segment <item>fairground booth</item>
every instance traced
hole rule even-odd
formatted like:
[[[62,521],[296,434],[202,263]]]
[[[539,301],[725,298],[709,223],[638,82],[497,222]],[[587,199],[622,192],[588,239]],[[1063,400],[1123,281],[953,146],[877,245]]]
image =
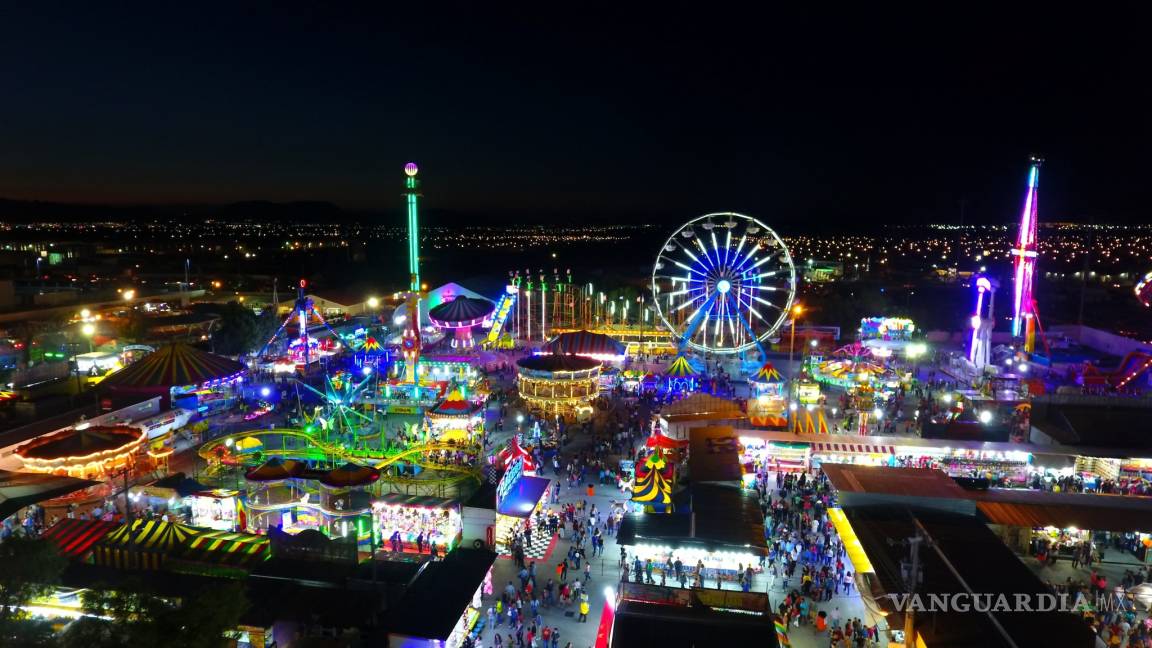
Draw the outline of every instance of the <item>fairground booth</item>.
[[[453,389],[447,396],[428,411],[426,415],[433,438],[442,441],[460,441],[477,442],[483,433],[483,414],[482,403],[477,403],[465,398],[459,389]]]
[[[925,599],[938,593],[968,591],[992,596],[1051,593],[1052,556],[1068,560],[1079,551],[1083,559],[1092,556],[1096,548],[1106,548],[1108,560],[1121,569],[1144,569],[1131,547],[1117,548],[1126,539],[1137,543],[1139,529],[1152,526],[1152,515],[1144,498],[1039,492],[1026,489],[982,489],[959,483],[939,470],[832,464],[823,467],[840,507],[828,511],[853,565],[857,589],[869,615],[886,617],[888,628],[904,628],[903,610],[894,608],[890,595],[908,592],[902,573],[908,557],[907,545],[892,540],[917,536],[931,543],[932,551],[921,551],[922,579],[916,589]],[[1061,612],[1016,613],[996,607],[989,615],[953,615],[925,610],[915,613],[916,645],[1025,645],[1094,646],[1095,635],[1081,613]]]
[[[496,520],[494,533],[498,552],[505,554],[511,553],[511,542],[513,532],[522,530],[529,519],[548,504],[551,480],[525,474],[525,461],[521,458],[513,461],[502,477],[496,489]]]
[[[481,628],[486,635],[490,630],[479,625],[484,623],[482,596],[484,589],[492,589],[492,569],[497,555],[488,549],[458,549],[446,555],[442,561],[432,561],[425,564],[400,601],[386,613],[382,624],[387,632],[387,647],[392,648],[460,648],[469,636],[475,637]]]
[[[415,496],[392,493],[378,498],[372,502],[373,521],[379,534],[378,546],[390,551],[411,552],[427,552],[430,544],[434,542],[442,556],[459,545],[462,529],[461,506],[459,501],[431,497]]]
[[[13,525],[21,523],[14,516],[23,509],[34,504],[40,504],[78,493],[99,485],[98,482],[71,477],[46,474],[0,470],[0,524]]]
[[[531,411],[548,416],[560,416],[567,420],[584,420],[592,414],[592,402],[599,394],[600,361],[588,357],[575,355],[538,355],[517,359],[517,384],[519,393]]]
[[[698,373],[685,356],[679,354],[668,367],[664,373],[664,390],[670,393],[692,392],[698,388]]]
[[[784,388],[785,384],[780,374],[771,362],[765,362],[749,381],[751,389],[751,397],[748,401],[748,413],[749,422],[752,426],[786,430],[789,421],[787,396]]]
[[[142,397],[161,396],[161,409],[173,406],[202,413],[212,412],[224,409],[236,401],[236,390],[247,370],[243,364],[224,357],[199,350],[185,343],[174,343],[162,347],[125,368],[108,375],[98,386],[107,410],[128,402],[136,402]]]

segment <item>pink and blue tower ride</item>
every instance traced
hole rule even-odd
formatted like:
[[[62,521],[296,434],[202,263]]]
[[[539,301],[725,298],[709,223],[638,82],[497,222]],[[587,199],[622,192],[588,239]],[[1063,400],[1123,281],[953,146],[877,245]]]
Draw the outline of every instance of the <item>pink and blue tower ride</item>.
[[[1035,331],[1037,316],[1036,302],[1033,295],[1033,287],[1036,261],[1038,256],[1037,241],[1037,224],[1038,214],[1037,199],[1039,170],[1043,161],[1040,157],[1032,156],[1027,183],[1027,190],[1016,244],[1011,253],[1014,258],[1014,291],[1012,333],[1015,338],[1024,337],[1024,350],[1030,354],[1035,350]]]

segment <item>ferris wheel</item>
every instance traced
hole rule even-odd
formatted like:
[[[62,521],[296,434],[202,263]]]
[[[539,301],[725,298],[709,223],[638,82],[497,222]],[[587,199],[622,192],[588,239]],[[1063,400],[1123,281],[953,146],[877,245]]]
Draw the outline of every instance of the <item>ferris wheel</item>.
[[[705,214],[684,224],[669,237],[659,251],[653,270],[651,287],[657,312],[661,320],[672,332],[682,350],[685,346],[704,352],[731,354],[758,348],[784,324],[795,297],[796,273],[789,251],[778,235],[763,223],[746,215],[730,212]]]

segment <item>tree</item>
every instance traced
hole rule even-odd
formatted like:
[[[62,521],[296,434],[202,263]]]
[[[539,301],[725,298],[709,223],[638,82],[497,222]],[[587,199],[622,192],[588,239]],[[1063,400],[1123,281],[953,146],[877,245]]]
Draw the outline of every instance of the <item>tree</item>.
[[[141,343],[145,341],[149,333],[150,325],[149,318],[140,310],[134,309],[128,317],[123,327],[122,332],[124,337],[136,343]]]
[[[213,352],[229,355],[240,355],[257,350],[266,340],[260,339],[260,329],[257,317],[252,310],[236,302],[228,302],[220,312],[219,329],[212,336]]]
[[[34,598],[51,593],[66,564],[66,560],[61,557],[52,543],[44,539],[32,539],[21,536],[13,536],[0,543],[0,645],[28,645],[27,636],[38,633],[35,622],[30,622],[21,608]]]
[[[63,639],[64,648],[109,648],[123,646],[164,646],[174,648],[214,648],[229,644],[227,634],[235,630],[248,605],[242,586],[237,582],[217,583],[207,585],[180,598],[162,597],[148,591],[138,583],[130,582],[115,590],[103,587],[92,588],[83,594],[83,604],[86,615],[68,627]]]

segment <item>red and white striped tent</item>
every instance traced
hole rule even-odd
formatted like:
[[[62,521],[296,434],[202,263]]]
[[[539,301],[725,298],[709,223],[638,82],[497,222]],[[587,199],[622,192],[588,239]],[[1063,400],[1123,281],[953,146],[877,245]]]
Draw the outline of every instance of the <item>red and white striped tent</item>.
[[[895,446],[885,445],[855,444],[849,443],[814,443],[812,446],[812,453],[817,454],[837,453],[846,454],[896,454]]]

